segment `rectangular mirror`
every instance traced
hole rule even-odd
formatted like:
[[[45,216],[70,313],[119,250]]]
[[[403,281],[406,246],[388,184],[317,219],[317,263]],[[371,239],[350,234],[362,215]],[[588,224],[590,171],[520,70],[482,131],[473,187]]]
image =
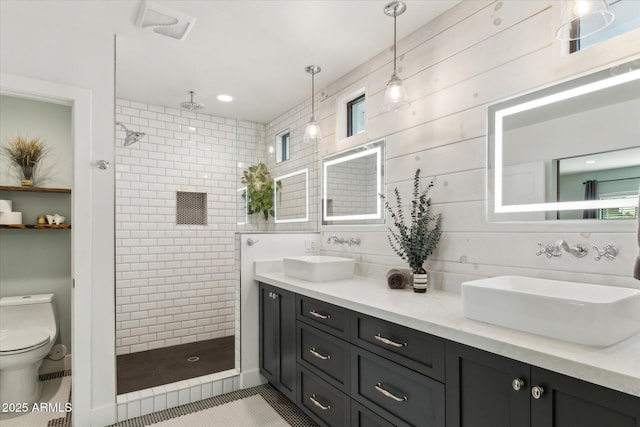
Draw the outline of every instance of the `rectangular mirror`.
[[[323,159],[323,225],[348,224],[379,224],[384,223],[382,204],[379,195],[382,191],[384,183],[384,141],[378,141],[332,156]]]
[[[275,223],[309,222],[309,191],[308,168],[274,178],[274,215]]]
[[[640,59],[555,85],[492,105],[488,110],[489,137],[488,194],[488,217],[492,220],[619,219],[636,219],[640,178]]]

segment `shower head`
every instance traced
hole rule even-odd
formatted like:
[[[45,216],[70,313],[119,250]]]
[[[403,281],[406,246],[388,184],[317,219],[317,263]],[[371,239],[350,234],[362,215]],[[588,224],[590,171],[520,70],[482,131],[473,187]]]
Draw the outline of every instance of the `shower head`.
[[[133,144],[137,142],[145,136],[145,133],[141,132],[137,132],[128,130],[125,125],[119,122],[116,122],[116,124],[121,126],[125,131],[126,133],[125,140],[123,144],[123,146],[128,146]]]
[[[195,111],[203,108],[204,104],[196,102],[194,102],[194,96],[195,92],[193,91],[189,91],[190,95],[190,101],[188,101],[180,103],[180,106],[185,109],[191,111]]]

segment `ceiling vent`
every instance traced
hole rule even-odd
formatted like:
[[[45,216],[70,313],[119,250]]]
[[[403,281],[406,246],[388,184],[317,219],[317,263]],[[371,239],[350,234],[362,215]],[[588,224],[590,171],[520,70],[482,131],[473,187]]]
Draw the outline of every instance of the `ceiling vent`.
[[[136,25],[144,29],[179,40],[183,40],[187,37],[195,22],[195,18],[150,1],[144,0],[141,4],[137,15]]]

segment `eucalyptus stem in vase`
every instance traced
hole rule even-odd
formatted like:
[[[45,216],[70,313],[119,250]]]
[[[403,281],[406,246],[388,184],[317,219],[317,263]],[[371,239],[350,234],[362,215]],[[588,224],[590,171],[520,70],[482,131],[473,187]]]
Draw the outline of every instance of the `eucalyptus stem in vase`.
[[[428,192],[434,185],[433,179],[424,189],[420,189],[420,169],[417,169],[414,177],[410,216],[406,218],[401,196],[397,187],[394,192],[395,196],[396,206],[392,207],[385,195],[380,195],[385,207],[391,218],[395,229],[389,228],[390,233],[388,240],[394,252],[402,259],[408,263],[413,272],[414,278],[413,288],[415,292],[426,293],[427,285],[427,273],[423,266],[425,262],[435,249],[441,237],[441,214],[434,215],[432,211],[431,198],[427,197]]]

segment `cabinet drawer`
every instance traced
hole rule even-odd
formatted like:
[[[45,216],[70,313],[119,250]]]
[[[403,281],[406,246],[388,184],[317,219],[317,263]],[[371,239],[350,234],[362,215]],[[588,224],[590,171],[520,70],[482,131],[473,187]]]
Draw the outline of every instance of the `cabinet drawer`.
[[[351,395],[361,403],[366,406],[374,408],[392,422],[396,418],[407,424],[415,426],[444,427],[445,417],[444,385],[439,382],[366,351],[352,345],[352,376]]]
[[[360,404],[356,401],[352,399],[351,406],[351,427],[397,427],[399,426],[391,423]]]
[[[370,351],[380,355],[440,381],[444,382],[445,372],[445,340],[425,333],[383,320],[357,313],[353,317],[353,343]]]
[[[334,386],[348,394],[350,390],[350,344],[321,331],[302,322],[297,322],[298,326],[298,361],[307,368],[313,371]]]
[[[298,295],[297,298],[297,318],[306,322],[324,331],[344,339],[349,339],[349,311],[343,308],[307,297]]]
[[[350,403],[351,399],[346,395],[316,376],[314,374],[298,364],[298,404],[318,423],[333,427],[349,426],[350,410]]]

